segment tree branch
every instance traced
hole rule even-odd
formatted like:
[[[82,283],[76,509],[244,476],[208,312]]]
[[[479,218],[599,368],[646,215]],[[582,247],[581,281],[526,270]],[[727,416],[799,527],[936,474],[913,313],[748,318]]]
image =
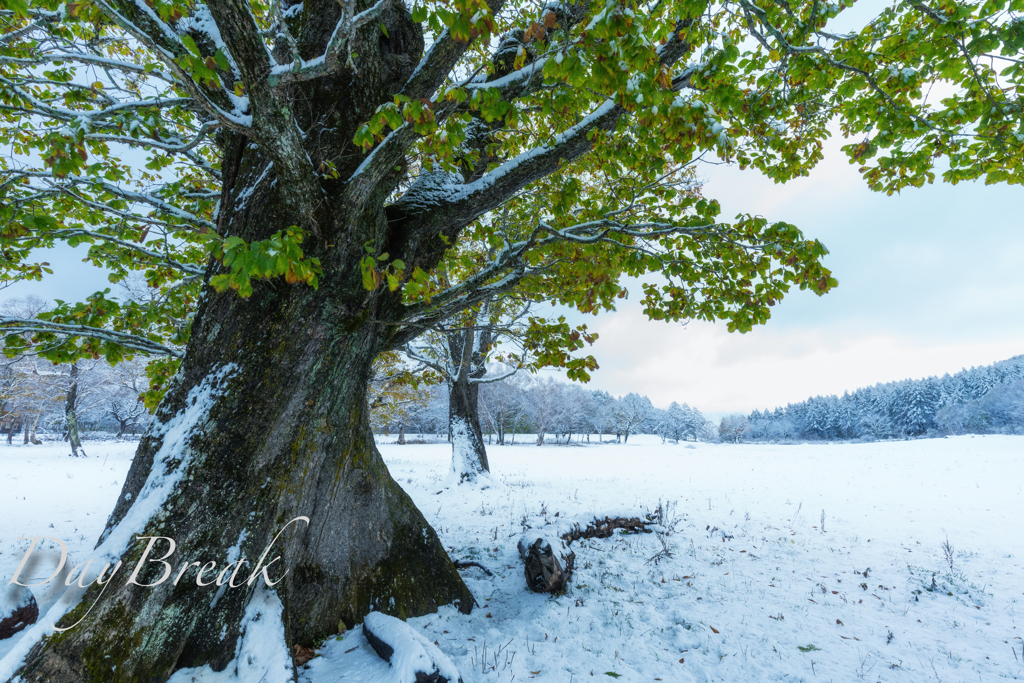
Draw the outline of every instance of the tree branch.
[[[206,269],[201,267],[176,261],[163,254],[149,250],[138,244],[93,231],[82,229],[66,229],[53,232],[54,237],[61,239],[77,236],[83,236],[119,245],[132,251],[151,258],[156,262],[181,271],[190,275],[204,275]]]
[[[0,172],[0,177],[6,175],[12,178],[3,184],[9,184],[20,178],[37,178],[42,180],[53,188],[50,192],[62,192],[70,194],[80,201],[101,211],[144,223],[160,224],[173,229],[186,229],[188,225],[215,230],[215,224],[150,194],[127,190],[107,182],[94,178],[70,175],[56,180],[52,175],[37,171],[13,171]],[[187,223],[187,225],[177,225],[114,209],[110,207],[72,192],[70,187],[84,187],[96,188],[132,203],[143,203]]]
[[[159,18],[153,10],[138,0],[114,0],[124,11],[119,11],[109,0],[94,0],[94,4],[99,8],[127,33],[153,52],[159,59],[165,63],[179,85],[193,97],[196,103],[223,125],[242,134],[251,134],[251,117],[226,111],[206,94],[205,90],[175,61],[188,53],[176,32]],[[148,24],[148,31],[131,20],[132,15]],[[230,101],[228,94],[221,89],[221,94],[225,100]]]
[[[417,231],[423,234],[443,234],[449,239],[455,238],[463,227],[481,215],[497,207],[531,183],[554,172],[562,165],[576,160],[593,149],[592,134],[599,130],[613,130],[618,120],[627,111],[609,98],[577,124],[555,136],[551,143],[528,150],[471,183],[461,185],[454,183],[440,184],[435,181],[414,184],[394,205],[396,211],[409,216],[416,215]],[[688,50],[688,44],[678,36],[680,31],[692,21],[679,21],[665,45],[658,47],[659,63],[665,67],[671,66]]]
[[[385,4],[395,0],[377,0],[376,4],[366,10],[350,16],[350,3],[341,3],[342,13],[323,54],[311,60],[302,60],[296,53],[292,63],[272,66],[266,82],[272,87],[278,87],[311,80],[336,73],[345,65],[351,66],[351,55],[343,62],[341,57],[348,47],[356,31],[378,17]]]
[[[0,330],[7,334],[27,334],[50,333],[63,335],[69,338],[86,337],[112,342],[148,355],[163,355],[179,358],[183,357],[183,353],[143,337],[117,331],[80,325],[74,325],[37,320],[3,316],[0,320]]]

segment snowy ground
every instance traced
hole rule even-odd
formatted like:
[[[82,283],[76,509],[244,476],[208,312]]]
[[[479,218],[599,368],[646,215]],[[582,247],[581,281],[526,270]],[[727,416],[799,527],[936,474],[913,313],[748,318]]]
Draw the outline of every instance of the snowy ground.
[[[476,560],[495,571],[493,579],[474,568],[462,572],[481,606],[466,617],[449,608],[409,622],[453,660],[466,683],[533,679],[566,683],[594,676],[636,681],[963,681],[1024,680],[1024,544],[1017,529],[1024,518],[1024,437],[981,436],[875,444],[774,446],[693,444],[663,445],[654,437],[633,438],[628,445],[490,447],[491,468],[501,485],[484,491],[438,491],[449,467],[447,445],[380,446],[393,474],[413,497],[455,558]],[[50,535],[67,541],[73,559],[91,548],[119,491],[134,449],[131,444],[93,444],[89,459],[69,459],[61,446],[0,447],[0,579],[6,584],[27,545],[18,536]],[[675,532],[663,538],[672,556],[652,560],[664,547],[655,533],[573,543],[577,570],[567,594],[557,598],[528,594],[515,547],[525,525],[549,535],[598,516],[645,513],[661,502],[674,504]],[[388,666],[373,654],[358,628],[338,640],[329,640],[302,672],[304,683],[365,683],[389,680]],[[953,549],[951,570],[942,547],[947,538]],[[0,641],[1,656],[11,645]]]

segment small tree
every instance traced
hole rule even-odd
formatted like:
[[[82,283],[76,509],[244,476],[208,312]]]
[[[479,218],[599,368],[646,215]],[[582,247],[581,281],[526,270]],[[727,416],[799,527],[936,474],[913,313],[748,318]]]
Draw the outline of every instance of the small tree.
[[[747,417],[740,414],[733,414],[722,418],[718,431],[723,441],[729,441],[733,443],[738,443],[744,435],[748,427]]]
[[[427,387],[436,382],[436,377],[417,375],[403,364],[401,356],[396,352],[388,352],[378,357],[373,364],[373,373],[369,385],[368,399],[371,412],[371,424],[375,431],[385,432],[394,427],[398,432],[397,443],[404,445],[407,426],[415,412],[428,404],[430,397]]]
[[[613,427],[617,433],[623,435],[623,442],[627,444],[630,433],[635,432],[646,421],[653,410],[653,405],[646,396],[641,396],[635,393],[630,393],[616,401],[612,410]]]
[[[523,375],[515,375],[496,382],[483,384],[480,389],[480,399],[490,417],[490,423],[496,434],[498,445],[505,445],[506,435],[510,430],[514,430],[522,418],[525,404],[522,398],[523,391],[520,380]],[[508,375],[511,368],[504,365],[499,365],[492,370],[495,376]]]
[[[587,419],[591,427],[599,436],[599,441],[603,441],[603,435],[610,429],[613,422],[613,412],[615,403],[615,399],[609,393],[602,391],[594,391],[592,394],[592,406],[591,410],[587,412]]]

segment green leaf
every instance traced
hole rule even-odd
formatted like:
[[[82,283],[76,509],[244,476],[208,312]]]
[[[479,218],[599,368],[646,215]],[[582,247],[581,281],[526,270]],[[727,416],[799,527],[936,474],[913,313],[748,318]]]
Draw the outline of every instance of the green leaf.
[[[180,36],[181,42],[186,49],[190,52],[197,57],[201,57],[201,54],[193,38],[186,34]]]
[[[221,49],[218,49],[214,55],[214,59],[219,69],[229,72],[231,71],[230,63],[228,61],[225,55]]]
[[[18,17],[28,17],[29,11],[29,6],[27,0],[4,0],[1,6],[9,10],[12,10]]]

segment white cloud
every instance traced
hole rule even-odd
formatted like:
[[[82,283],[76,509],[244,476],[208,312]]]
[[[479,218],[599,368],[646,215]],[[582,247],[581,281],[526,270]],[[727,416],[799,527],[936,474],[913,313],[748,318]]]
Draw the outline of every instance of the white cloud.
[[[656,406],[665,407],[673,401],[686,402],[708,412],[740,412],[786,405],[815,395],[838,394],[874,383],[937,375],[1004,359],[1024,352],[1024,343],[1014,340],[960,342],[875,332],[851,333],[838,327],[763,327],[746,334],[728,334],[724,324],[694,322],[685,326],[647,320],[637,307],[630,307],[589,324],[601,337],[592,350],[602,366],[591,381],[591,388],[606,390],[617,396],[633,391],[647,394]]]
[[[892,196],[870,192],[839,149],[843,140],[833,139],[826,146],[826,158],[810,176],[779,186],[756,172],[721,166],[708,170],[705,195],[721,200],[724,220],[746,211],[797,224],[807,236],[821,239],[832,252],[826,259],[841,285],[822,298],[796,289],[773,309],[770,323],[745,335],[728,334],[724,325],[697,322],[684,326],[647,321],[636,302],[629,301],[616,312],[594,318],[569,315],[572,322],[584,321],[602,337],[592,351],[602,366],[590,385],[618,395],[633,391],[647,394],[657,406],[683,400],[710,413],[772,408],[820,394],[838,394],[875,383],[956,372],[961,368],[992,363],[1024,352],[1024,290],[1020,277],[1024,254],[1024,233],[1016,207],[1020,204],[1020,188],[967,183],[954,186],[938,184]]]

